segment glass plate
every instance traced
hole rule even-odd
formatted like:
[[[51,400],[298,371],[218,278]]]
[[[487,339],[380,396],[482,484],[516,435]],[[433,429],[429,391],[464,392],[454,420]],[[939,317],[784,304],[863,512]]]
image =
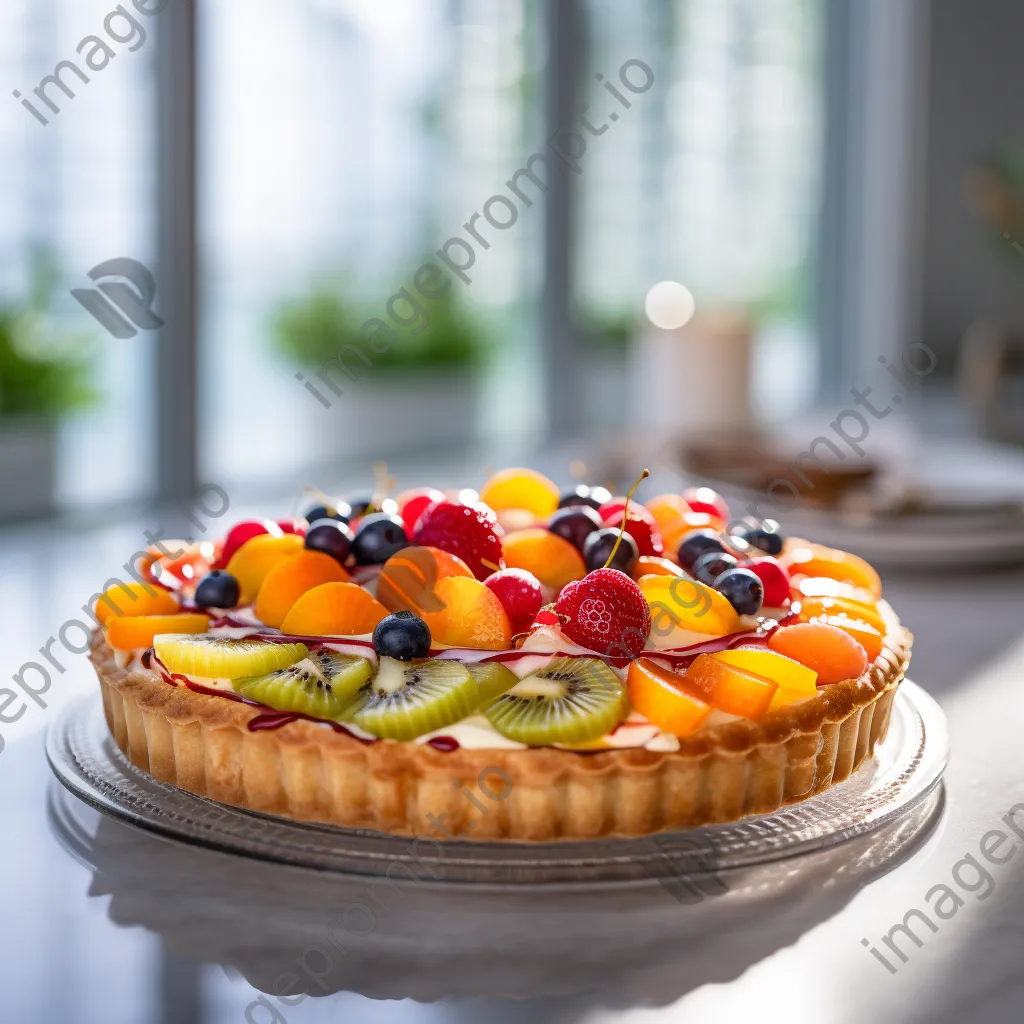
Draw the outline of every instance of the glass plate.
[[[894,704],[887,739],[852,778],[819,795],[771,814],[748,817],[736,822],[644,837],[524,844],[462,841],[441,843],[431,835],[412,840],[367,830],[293,821],[219,803],[156,780],[129,763],[109,734],[98,697],[84,697],[64,708],[48,729],[45,748],[54,774],[71,792],[103,813],[166,838],[267,861],[344,874],[380,877],[399,862],[425,885],[526,886],[599,886],[679,879],[690,881],[824,850],[913,816],[940,783],[947,757],[947,733],[944,713],[928,694],[910,681],[903,681]]]

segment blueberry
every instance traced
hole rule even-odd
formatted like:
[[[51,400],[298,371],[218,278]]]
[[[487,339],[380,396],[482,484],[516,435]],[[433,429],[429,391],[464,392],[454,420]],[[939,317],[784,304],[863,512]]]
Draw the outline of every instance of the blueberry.
[[[361,520],[353,538],[352,549],[357,563],[363,565],[382,564],[396,552],[409,545],[402,518],[381,511],[364,516]]]
[[[238,604],[240,597],[240,588],[237,579],[228,572],[221,570],[214,570],[200,580],[195,591],[194,600],[197,607],[204,608],[233,608]]]
[[[713,587],[727,598],[739,615],[756,615],[762,607],[764,590],[762,582],[751,570],[743,568],[730,568],[721,575],[713,582]]]
[[[601,529],[603,524],[600,516],[595,509],[587,505],[577,505],[559,508],[551,517],[548,523],[548,530],[568,541],[582,551],[587,538],[595,531]]]
[[[344,566],[352,550],[353,542],[353,534],[347,523],[331,518],[324,518],[311,522],[305,537],[305,548],[327,554]]]
[[[320,504],[312,507],[305,514],[306,520],[311,524],[319,520],[328,519],[347,522],[353,517],[352,509],[346,501],[339,500],[336,505],[331,506]]]
[[[431,641],[431,633],[425,621],[409,611],[398,611],[384,617],[378,624],[373,633],[374,649],[379,656],[405,661],[428,657]]]
[[[682,567],[687,570],[691,570],[698,559],[703,555],[709,552],[727,553],[725,545],[717,533],[713,530],[705,528],[691,531],[684,536],[679,546],[678,553],[678,559]]]
[[[770,519],[758,520],[749,517],[730,530],[731,534],[747,544],[769,555],[776,556],[782,552],[785,538],[781,535],[779,524],[775,521]]]
[[[694,578],[700,582],[710,586],[720,576],[727,571],[736,568],[738,564],[737,560],[732,554],[711,550],[699,557],[693,566],[691,572]]]
[[[574,488],[561,494],[558,505],[558,509],[577,506],[589,507],[595,510],[600,508],[601,502],[592,495],[592,490],[588,485],[580,484]]]
[[[588,572],[603,567],[614,547],[619,535],[619,528],[607,527],[591,533],[585,541],[583,552],[584,561]],[[628,574],[635,565],[639,557],[639,552],[636,542],[628,533],[624,533],[620,544],[614,558],[609,565],[610,568],[618,569]]]

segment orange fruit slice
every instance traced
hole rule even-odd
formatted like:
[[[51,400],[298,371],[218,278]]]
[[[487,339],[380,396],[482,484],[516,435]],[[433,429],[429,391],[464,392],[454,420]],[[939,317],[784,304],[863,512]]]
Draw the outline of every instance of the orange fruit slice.
[[[335,559],[324,553],[312,550],[303,550],[275,562],[267,574],[259,590],[255,606],[255,614],[265,624],[275,628],[279,627],[296,601],[306,592],[325,583],[334,582],[345,582],[350,579],[349,574]]]
[[[155,615],[172,615],[178,611],[178,603],[170,593],[154,584],[144,586],[137,582],[124,582],[109,588],[98,597],[95,606],[95,616],[101,624],[106,624],[114,617],[126,615],[132,617]]]
[[[438,581],[434,592],[443,607],[438,611],[427,612],[422,616],[429,626],[433,640],[446,646],[493,650],[509,649],[511,639],[511,624],[497,596],[481,582],[472,577],[452,576]]]
[[[801,623],[778,628],[768,640],[770,649],[793,659],[817,671],[819,684],[827,684],[858,678],[866,671],[869,663],[865,648],[847,632],[833,625],[822,623]]]
[[[684,536],[692,530],[701,529],[711,529],[718,533],[724,532],[725,522],[717,517],[706,513],[687,512],[662,529],[662,537],[665,551],[673,555],[677,552],[680,543]]]
[[[106,632],[106,638],[111,647],[122,650],[131,650],[152,647],[156,636],[163,634],[195,634],[208,632],[210,619],[207,615],[195,613],[182,613],[180,614],[133,616],[114,616],[109,621]]]
[[[442,606],[434,591],[439,580],[454,576],[472,578],[474,574],[463,560],[452,554],[436,547],[422,546],[411,546],[401,550],[387,560],[378,579],[376,591],[377,598],[389,611],[410,610],[421,616],[427,611],[440,611]]]
[[[684,736],[696,729],[712,711],[711,705],[700,696],[681,688],[682,677],[648,659],[640,658],[630,663],[627,679],[627,690],[632,707],[660,729],[677,736]]]
[[[760,648],[740,648],[716,653],[710,656],[717,661],[776,682],[780,687],[809,696],[815,695],[817,691],[817,676],[814,670],[777,652]]]
[[[880,636],[886,632],[885,621],[873,605],[868,605],[845,598],[805,598],[801,600],[800,620],[806,622],[823,617],[839,615],[869,623]]]
[[[541,583],[557,592],[570,582],[581,579],[586,575],[586,566],[581,554],[572,543],[544,528],[530,528],[507,535],[503,543],[503,554],[506,567],[523,569],[532,573]]]
[[[645,575],[658,575],[672,577],[680,577],[685,575],[681,568],[675,563],[667,558],[659,556],[640,556],[631,573],[634,580],[638,580]]]
[[[754,719],[762,717],[769,709],[778,687],[774,681],[729,665],[717,660],[713,655],[699,655],[688,669],[683,679],[684,686],[693,690],[716,709],[739,716]]]
[[[868,562],[854,554],[803,541],[798,542],[790,541],[779,560],[787,569],[791,576],[798,574],[814,577],[826,577],[867,590],[876,599],[882,596],[882,585],[879,575]]]
[[[677,626],[699,633],[719,637],[739,630],[739,618],[732,606],[722,594],[703,584],[681,576],[647,575],[639,579],[638,584],[651,610],[652,620],[652,637],[665,637]]]
[[[351,582],[327,582],[308,590],[294,602],[281,623],[281,631],[286,634],[305,636],[359,636],[371,633],[379,622],[388,614],[388,610],[363,587]]]
[[[684,515],[691,512],[690,505],[678,494],[662,494],[646,502],[645,507],[650,511],[662,533],[671,526]]]
[[[264,580],[275,563],[304,549],[304,537],[290,534],[278,536],[266,534],[256,536],[247,541],[233,554],[225,569],[238,580],[240,588],[240,605],[250,604],[255,601]]]
[[[880,631],[872,624],[854,617],[840,614],[825,616],[821,621],[844,631],[861,645],[864,649],[869,661],[873,663],[881,653],[884,645],[883,638],[885,633]]]
[[[480,500],[497,512],[512,509],[526,509],[538,518],[545,518],[557,509],[560,493],[555,483],[542,474],[528,468],[510,468],[498,472],[491,476],[480,490]]]

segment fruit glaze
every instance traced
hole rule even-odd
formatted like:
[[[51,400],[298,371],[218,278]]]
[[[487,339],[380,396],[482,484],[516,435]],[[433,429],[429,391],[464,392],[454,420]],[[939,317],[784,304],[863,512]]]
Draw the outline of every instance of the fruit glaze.
[[[103,593],[95,609],[118,669],[155,672],[165,684],[256,707],[247,729],[255,732],[309,719],[370,745],[382,739],[427,744],[440,751],[553,747],[584,753],[628,747],[677,751],[682,737],[739,719],[760,720],[813,698],[826,687],[863,676],[881,653],[886,636],[900,629],[873,568],[854,555],[784,535],[773,520],[732,519],[722,496],[704,487],[656,497],[642,504],[582,484],[565,493],[537,471],[516,468],[494,474],[478,493],[420,488],[390,498],[379,495],[321,502],[298,520],[239,522],[219,541],[149,551],[140,582],[120,584]]]

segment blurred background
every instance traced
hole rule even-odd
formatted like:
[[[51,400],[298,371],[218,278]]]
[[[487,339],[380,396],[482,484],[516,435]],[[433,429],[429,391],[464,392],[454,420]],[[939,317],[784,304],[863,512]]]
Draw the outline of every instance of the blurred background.
[[[0,681],[9,679],[157,526],[177,537],[199,485],[213,483],[231,495],[231,517],[299,512],[306,484],[337,494],[366,488],[380,459],[402,487],[480,485],[491,468],[531,464],[566,485],[576,476],[622,488],[650,464],[649,494],[703,481],[741,498],[796,480],[797,501],[775,488],[782,525],[860,552],[879,564],[889,598],[916,634],[914,679],[953,702],[978,670],[1018,644],[1024,576],[1005,567],[1024,558],[1024,70],[1021,0],[136,0],[111,22],[114,0],[2,0],[0,29],[0,381]],[[0,804],[7,814],[0,1017],[29,1021],[241,1020],[254,992],[242,981],[169,948],[153,932],[121,927],[50,833],[39,734],[60,702],[96,686],[86,658],[66,656],[46,703],[0,729]],[[577,1020],[569,1008],[376,1004],[349,994],[331,1005],[362,1020]],[[136,318],[115,337],[86,306],[109,312],[143,293],[139,277],[89,272],[114,259],[132,260],[154,274],[156,329]],[[699,1007],[730,1020],[748,1014],[769,983],[706,987]],[[424,299],[419,267],[469,262],[437,298]],[[772,992],[805,991],[807,957],[769,979]],[[396,337],[381,352],[360,328],[369,317],[387,319]],[[844,974],[846,991],[831,1019],[876,988]],[[819,436],[813,487],[792,468]],[[983,977],[960,949],[951,989]],[[112,1000],[102,966],[119,963],[122,988]],[[329,1019],[307,1003],[288,1019]]]

